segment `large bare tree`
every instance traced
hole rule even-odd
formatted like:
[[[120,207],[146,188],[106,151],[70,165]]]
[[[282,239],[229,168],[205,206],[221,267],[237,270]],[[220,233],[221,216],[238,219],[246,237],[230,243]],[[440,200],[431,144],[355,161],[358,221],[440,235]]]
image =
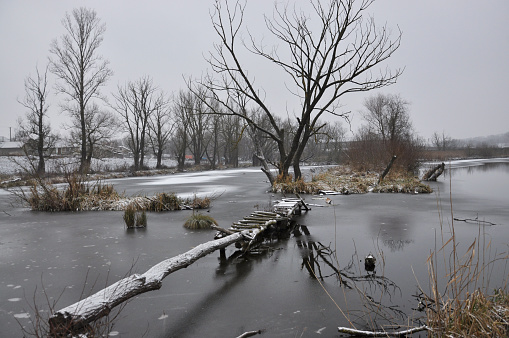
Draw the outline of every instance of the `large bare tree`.
[[[47,75],[48,68],[47,65],[43,73],[36,67],[36,77],[26,77],[24,84],[25,88],[25,94],[24,98],[17,101],[27,109],[25,120],[18,120],[18,136],[23,142],[26,148],[29,153],[36,153],[38,157],[38,162],[36,172],[40,175],[45,173],[45,157],[50,156],[50,150],[55,144],[57,137],[51,133],[51,129],[47,119],[47,113],[48,107],[47,98],[48,94],[47,83]]]
[[[279,41],[278,45],[268,49],[251,35],[244,45],[251,53],[262,58],[280,68],[288,77],[281,77],[281,87],[287,87],[300,103],[300,111],[295,114],[296,127],[286,147],[285,130],[278,123],[275,112],[264,95],[265,91],[256,85],[254,73],[261,71],[269,73],[270,69],[248,69],[242,49],[241,31],[246,4],[236,2],[232,5],[217,1],[212,19],[214,29],[220,39],[208,60],[217,77],[210,76],[202,80],[200,85],[207,87],[212,96],[224,103],[225,108],[234,107],[228,101],[241,95],[246,96],[254,106],[260,109],[270,122],[271,126],[268,130],[240,112],[230,109],[227,113],[240,116],[277,143],[279,155],[278,171],[283,176],[287,176],[289,169],[293,164],[296,180],[301,176],[299,166],[300,158],[309,139],[324,126],[319,120],[325,113],[346,117],[341,110],[339,99],[346,94],[371,90],[389,85],[395,82],[402,71],[378,67],[397,50],[400,44],[401,32],[392,40],[386,26],[378,27],[366,11],[374,0],[335,0],[325,1],[311,0],[312,12],[299,11],[286,5],[276,4],[273,17],[265,17],[265,23],[269,33]],[[279,54],[283,47],[285,51]]]
[[[108,61],[98,55],[98,50],[103,40],[105,26],[98,17],[94,10],[81,7],[73,10],[71,14],[67,13],[62,22],[66,32],[59,40],[55,39],[51,44],[50,51],[53,55],[50,59],[50,70],[61,80],[56,84],[57,91],[67,96],[67,103],[62,105],[63,110],[76,117],[79,121],[81,148],[80,171],[86,171],[90,164],[87,160],[87,138],[86,115],[87,107],[93,98],[100,98],[100,87],[104,85],[112,74]]]

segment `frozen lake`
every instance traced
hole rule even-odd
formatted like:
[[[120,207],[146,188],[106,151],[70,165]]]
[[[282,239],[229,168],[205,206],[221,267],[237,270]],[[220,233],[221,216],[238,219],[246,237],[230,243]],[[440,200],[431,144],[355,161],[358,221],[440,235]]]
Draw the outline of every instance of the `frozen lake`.
[[[505,160],[484,161],[459,161],[448,164],[447,175],[432,185],[436,193],[425,195],[387,194],[343,195],[329,196],[333,201],[329,206],[318,196],[303,196],[307,202],[318,205],[297,220],[307,227],[310,234],[292,235],[289,239],[273,243],[271,251],[265,255],[232,261],[226,265],[219,263],[219,253],[214,253],[167,277],[161,289],[140,295],[127,304],[116,321],[112,334],[124,337],[184,337],[209,336],[235,337],[247,331],[264,329],[263,337],[337,336],[337,326],[350,326],[349,320],[359,328],[369,328],[372,323],[398,322],[402,325],[423,315],[416,311],[418,283],[427,290],[428,278],[426,260],[441,234],[440,219],[446,236],[451,222],[451,195],[454,218],[486,220],[497,225],[482,228],[491,244],[493,253],[508,250],[509,236],[509,162]],[[144,272],[157,263],[212,239],[213,231],[188,231],[181,226],[192,211],[149,213],[147,230],[126,231],[120,212],[41,213],[10,205],[10,194],[0,191],[0,336],[21,336],[20,324],[29,328],[33,319],[32,307],[35,300],[41,310],[47,311],[44,289],[51,303],[58,300],[56,308],[60,309],[134,272]],[[263,173],[257,168],[111,180],[118,190],[128,194],[152,195],[157,192],[174,192],[182,196],[213,195],[215,199],[209,212],[224,228],[256,209],[266,209],[280,196],[265,192],[269,186]],[[477,224],[454,222],[460,248],[469,246],[480,230]],[[377,257],[376,275],[369,277],[361,261],[370,252]],[[373,313],[359,294],[359,289],[384,305],[380,313]],[[503,267],[493,271],[490,287],[495,288],[509,274]],[[234,253],[234,246],[227,248],[227,257]],[[315,275],[324,277],[319,281],[314,277],[310,266],[314,267]],[[327,294],[324,287],[336,303],[339,309]]]

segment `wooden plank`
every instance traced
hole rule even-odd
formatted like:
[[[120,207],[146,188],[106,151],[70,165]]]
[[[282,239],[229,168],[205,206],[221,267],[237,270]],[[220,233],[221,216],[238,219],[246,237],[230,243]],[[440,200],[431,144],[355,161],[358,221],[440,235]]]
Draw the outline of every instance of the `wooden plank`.
[[[265,211],[255,211],[252,213],[257,214],[271,216],[278,216],[277,213]]]

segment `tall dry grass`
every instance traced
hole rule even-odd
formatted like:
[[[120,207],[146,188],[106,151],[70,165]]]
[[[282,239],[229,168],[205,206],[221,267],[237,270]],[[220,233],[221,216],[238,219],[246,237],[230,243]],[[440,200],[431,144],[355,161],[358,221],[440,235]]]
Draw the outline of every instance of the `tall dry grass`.
[[[509,306],[508,271],[509,256],[507,252],[494,252],[484,226],[480,222],[477,237],[466,247],[459,244],[456,233],[451,199],[451,221],[447,230],[445,227],[442,213],[440,217],[440,239],[436,240],[435,248],[430,254],[427,260],[429,277],[429,291],[422,294],[421,305],[426,311],[427,323],[431,336],[442,337],[509,337]],[[493,274],[496,270],[499,275],[506,276],[502,281],[492,281]]]

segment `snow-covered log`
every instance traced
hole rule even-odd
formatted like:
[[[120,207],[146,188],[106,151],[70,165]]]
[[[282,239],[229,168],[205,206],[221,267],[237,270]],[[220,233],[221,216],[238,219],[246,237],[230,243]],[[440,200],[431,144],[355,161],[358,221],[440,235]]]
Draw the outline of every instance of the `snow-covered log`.
[[[64,308],[54,313],[49,319],[50,329],[52,334],[61,334],[74,333],[78,332],[92,322],[106,315],[115,307],[135,296],[149,291],[158,289],[162,286],[162,281],[165,277],[174,272],[190,265],[197,260],[219,249],[224,248],[244,238],[242,231],[228,236],[201,244],[190,250],[184,253],[161,262],[151,268],[143,274],[135,274],[125,278],[102,290],[74,304]]]
[[[423,326],[416,327],[405,330],[397,331],[372,331],[360,330],[344,327],[338,327],[338,332],[349,334],[354,336],[377,337],[392,337],[390,336],[399,337],[404,336],[429,329],[428,326],[423,325]]]

